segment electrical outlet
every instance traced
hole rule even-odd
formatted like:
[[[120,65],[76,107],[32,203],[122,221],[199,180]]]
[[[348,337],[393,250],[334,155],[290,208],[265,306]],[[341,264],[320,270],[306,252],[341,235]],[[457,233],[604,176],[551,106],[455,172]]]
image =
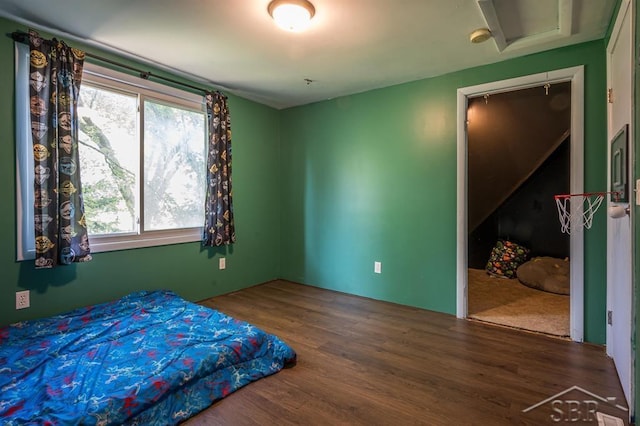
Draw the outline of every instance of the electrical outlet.
[[[381,272],[382,266],[381,262],[377,261],[375,261],[374,264],[374,273],[380,274]]]
[[[226,268],[226,259],[224,258],[220,258],[219,261],[219,269],[222,270]]]
[[[29,290],[24,290],[26,291],[22,291],[16,292],[16,309],[22,309],[29,308],[30,306],[30,294]]]

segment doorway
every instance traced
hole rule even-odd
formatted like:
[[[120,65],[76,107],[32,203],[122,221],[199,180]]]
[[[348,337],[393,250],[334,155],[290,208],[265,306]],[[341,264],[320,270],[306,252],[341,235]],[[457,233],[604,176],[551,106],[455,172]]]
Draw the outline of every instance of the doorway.
[[[468,224],[468,317],[474,320],[562,337],[569,337],[569,249],[569,235],[561,231],[553,195],[569,193],[571,102],[571,82],[562,82],[468,98],[467,128]]]
[[[568,68],[507,80],[458,89],[458,142],[457,193],[458,197],[457,222],[457,314],[458,318],[468,318],[469,285],[468,277],[469,261],[469,226],[468,143],[467,122],[469,118],[467,112],[471,98],[490,96],[510,91],[566,82],[570,83],[571,93],[571,122],[570,126],[571,142],[569,150],[570,162],[569,193],[583,193],[583,67]],[[569,335],[573,341],[583,341],[583,233],[572,233],[569,240],[570,279]]]

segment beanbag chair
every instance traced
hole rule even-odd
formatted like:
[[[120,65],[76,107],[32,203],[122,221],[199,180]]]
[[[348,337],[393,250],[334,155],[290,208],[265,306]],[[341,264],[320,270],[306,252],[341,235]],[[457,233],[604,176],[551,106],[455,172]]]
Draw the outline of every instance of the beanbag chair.
[[[536,257],[521,265],[517,270],[517,277],[521,283],[529,287],[557,294],[570,295],[570,279],[569,275],[570,269],[570,263],[568,259],[561,259],[550,257]]]

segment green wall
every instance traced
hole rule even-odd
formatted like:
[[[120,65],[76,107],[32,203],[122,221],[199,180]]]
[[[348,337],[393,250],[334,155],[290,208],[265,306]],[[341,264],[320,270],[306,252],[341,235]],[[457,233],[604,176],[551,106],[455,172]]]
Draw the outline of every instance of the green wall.
[[[57,313],[70,308],[102,301],[139,289],[170,288],[193,301],[278,278],[454,314],[456,295],[456,88],[585,64],[585,190],[597,190],[605,187],[606,154],[605,53],[602,40],[350,96],[281,111],[230,95],[234,151],[234,197],[239,242],[228,249],[204,250],[196,243],[95,254],[93,262],[50,270],[34,270],[30,262],[16,262],[15,173],[13,63],[13,41],[5,36],[0,41],[0,78],[0,163],[0,196],[6,202],[0,203],[0,272],[0,324]],[[605,219],[602,211],[596,216],[593,228],[585,233],[585,339],[597,343],[605,342]],[[14,309],[14,292],[23,289],[32,289],[32,308],[20,311]],[[0,18],[0,30],[5,34],[25,27]],[[227,256],[227,270],[218,271],[216,258]],[[373,274],[373,261],[382,261],[382,274]]]
[[[600,40],[441,76],[285,110],[281,114],[281,176],[282,198],[281,235],[281,277],[316,286],[453,314],[456,306],[456,88],[585,64],[585,190],[598,191],[606,187],[606,105],[604,99],[606,82],[604,41]],[[606,214],[601,210],[595,218],[593,227],[585,233],[585,340],[596,343],[605,343],[606,259]],[[382,261],[382,274],[373,274],[374,261]]]
[[[238,242],[229,248],[202,250],[198,242],[159,247],[95,254],[92,262],[46,270],[34,270],[32,262],[15,262],[16,228],[14,105],[14,43],[6,34],[18,30],[27,30],[24,26],[0,18],[0,132],[0,264],[0,325],[21,320],[53,314],[76,307],[109,300],[135,290],[168,288],[191,300],[198,300],[278,278],[279,205],[276,201],[279,197],[277,174],[273,173],[273,165],[278,162],[279,111],[229,94],[229,105],[232,117],[234,167],[233,172],[234,205]],[[31,289],[31,308],[15,311],[15,291]],[[227,270],[218,270],[218,257],[227,257]],[[103,56],[112,57],[107,54],[86,48]],[[161,75],[163,71],[151,70]],[[149,67],[139,65],[143,70]]]

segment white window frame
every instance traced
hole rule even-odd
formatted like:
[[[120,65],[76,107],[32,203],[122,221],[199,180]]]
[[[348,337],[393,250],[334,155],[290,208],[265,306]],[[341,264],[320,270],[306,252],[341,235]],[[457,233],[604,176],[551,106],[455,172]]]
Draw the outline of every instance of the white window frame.
[[[28,78],[29,66],[29,46],[21,43],[15,43],[16,63],[16,188],[17,210],[17,252],[16,257],[18,261],[35,259],[34,206],[32,138],[30,128],[30,116],[28,96],[29,84]],[[202,111],[206,115],[204,100],[203,96],[120,72],[85,61],[83,72],[83,81],[110,89],[123,90],[127,92],[139,93],[142,98],[162,101],[196,111]],[[198,241],[202,239],[203,226],[196,227],[167,230],[145,231],[140,229],[136,232],[123,234],[89,235],[91,253],[158,246]],[[141,154],[143,142],[140,140]],[[136,201],[141,197],[140,192]]]

